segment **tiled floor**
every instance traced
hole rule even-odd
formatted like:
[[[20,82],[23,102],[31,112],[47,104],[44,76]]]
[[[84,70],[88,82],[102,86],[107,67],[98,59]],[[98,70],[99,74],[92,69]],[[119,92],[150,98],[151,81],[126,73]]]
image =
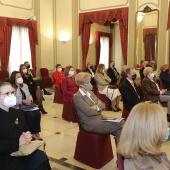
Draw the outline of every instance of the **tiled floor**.
[[[46,142],[46,152],[50,159],[50,163],[53,170],[70,170],[68,169],[81,170],[85,169],[88,170],[92,170],[94,169],[81,163],[77,161],[73,158],[76,142],[78,130],[78,126],[77,123],[70,123],[64,120],[62,120],[62,107],[64,107],[60,104],[53,103],[53,100],[54,94],[53,89],[48,89],[49,92],[50,90],[53,94],[49,96],[45,95],[44,98],[45,98],[44,105],[45,110],[48,111],[48,114],[42,114],[41,125],[42,133],[41,131],[41,136]],[[114,139],[111,135],[112,146],[115,158],[103,167],[102,170],[117,170],[116,163],[116,154],[115,152],[116,150],[114,142]],[[162,145],[162,150],[166,152],[170,160],[170,141],[167,142]],[[121,117],[121,112],[115,113],[117,112],[106,111],[102,114],[112,117]],[[121,102],[121,106],[122,108],[122,104]]]

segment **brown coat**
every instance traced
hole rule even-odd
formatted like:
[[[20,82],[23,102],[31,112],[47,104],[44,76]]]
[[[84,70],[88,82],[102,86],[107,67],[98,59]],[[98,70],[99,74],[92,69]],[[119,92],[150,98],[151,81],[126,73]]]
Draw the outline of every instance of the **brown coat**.
[[[161,153],[161,155],[160,156],[138,155],[136,159],[125,159],[124,162],[124,170],[169,170],[170,168],[170,163],[167,157],[166,153]]]

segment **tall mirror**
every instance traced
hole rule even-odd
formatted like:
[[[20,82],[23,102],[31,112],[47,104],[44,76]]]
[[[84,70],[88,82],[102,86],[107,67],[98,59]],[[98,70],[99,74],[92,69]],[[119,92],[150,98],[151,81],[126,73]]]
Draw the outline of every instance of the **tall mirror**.
[[[144,10],[136,12],[136,34],[135,55],[134,54],[135,58],[134,60],[135,62],[135,67],[136,69],[140,69],[142,66],[141,61],[143,61],[145,60],[149,62],[151,61],[155,61],[157,64],[158,46],[158,30],[159,16],[159,12],[157,9],[153,9],[153,11],[150,7],[146,6],[144,9]]]

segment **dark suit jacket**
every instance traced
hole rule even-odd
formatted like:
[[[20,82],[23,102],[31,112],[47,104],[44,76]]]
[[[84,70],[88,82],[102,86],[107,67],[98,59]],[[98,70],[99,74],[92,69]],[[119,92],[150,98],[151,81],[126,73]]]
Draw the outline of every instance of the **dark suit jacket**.
[[[141,80],[143,80],[144,76],[145,77],[143,72],[145,68],[143,66],[139,71]]]
[[[116,84],[117,80],[117,76],[118,74],[119,76],[118,70],[117,72],[116,68],[113,68],[109,67],[107,71],[108,75],[109,76],[111,80],[111,84],[114,85]],[[117,75],[115,74],[116,71]],[[115,71],[115,72],[114,73],[114,71]]]
[[[124,105],[126,109],[126,110],[131,111],[131,110],[134,106],[140,102],[140,99],[139,100],[138,95],[140,95],[138,90],[136,86],[136,84],[134,84],[136,89],[136,91],[134,89],[130,82],[129,82],[126,78],[120,88],[120,90],[122,97]],[[140,96],[141,99],[142,97]],[[137,91],[137,94],[136,92]]]
[[[147,100],[153,101],[154,100],[159,100],[160,91],[158,91],[156,84],[153,82],[147,77],[146,77],[142,80],[142,84],[145,95]]]
[[[164,88],[169,90],[167,91],[170,91],[170,74],[162,71],[160,74],[160,77],[162,81],[163,85]]]
[[[91,78],[91,83],[92,85],[96,85],[96,83],[94,79],[94,77]],[[90,70],[87,68],[82,72],[87,72],[91,74]],[[92,70],[95,75],[95,70],[93,68]]]

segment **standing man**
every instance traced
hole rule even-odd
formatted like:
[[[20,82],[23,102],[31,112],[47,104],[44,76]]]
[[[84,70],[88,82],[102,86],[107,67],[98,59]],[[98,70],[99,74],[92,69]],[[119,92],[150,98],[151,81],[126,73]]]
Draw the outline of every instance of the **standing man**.
[[[25,65],[27,69],[27,73],[31,76],[32,76],[33,79],[36,84],[40,86],[41,90],[42,88],[44,92],[44,95],[51,95],[53,94],[47,91],[46,90],[43,86],[42,81],[41,79],[36,78],[35,74],[33,70],[34,69],[30,69],[30,64],[27,60],[25,63],[24,61],[24,65]]]
[[[122,97],[125,109],[129,111],[130,112],[133,107],[140,102],[142,97],[141,97],[136,85],[134,81],[135,80],[137,75],[136,76],[135,70],[131,69],[132,68],[127,68],[125,74],[126,72],[126,78],[123,83],[121,87],[120,86],[120,90]]]
[[[111,79],[111,83],[112,85],[116,85],[117,79],[117,77],[119,74],[116,68],[115,67],[115,62],[113,61],[111,61],[109,65],[110,65],[110,66],[107,71],[107,73],[110,79]]]
[[[95,71],[92,63],[90,62],[88,62],[87,64],[87,68],[83,71],[86,72],[87,72],[91,74],[91,83],[92,85],[96,85],[96,83],[94,79],[94,77]]]

